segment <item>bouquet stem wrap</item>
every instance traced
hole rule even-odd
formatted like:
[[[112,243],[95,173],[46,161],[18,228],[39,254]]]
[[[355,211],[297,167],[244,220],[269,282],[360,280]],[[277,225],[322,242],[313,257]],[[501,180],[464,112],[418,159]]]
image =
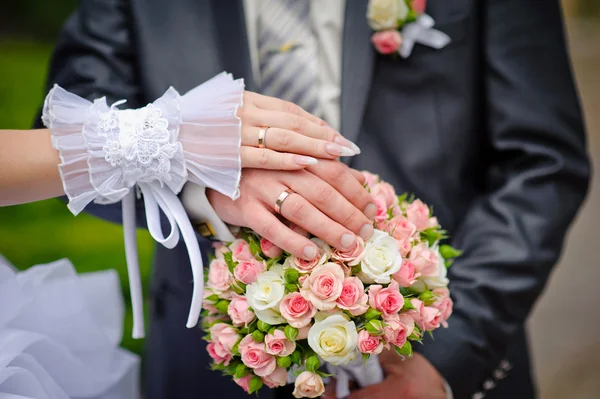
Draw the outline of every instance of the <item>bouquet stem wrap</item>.
[[[138,339],[144,336],[143,301],[135,232],[136,225],[135,202],[136,191],[143,196],[148,230],[156,241],[168,248],[173,248],[178,244],[181,232],[189,254],[193,275],[194,287],[187,327],[191,328],[197,325],[200,313],[204,286],[202,255],[193,228],[177,195],[187,181],[214,189],[233,199],[239,198],[239,182],[241,175],[241,122],[236,116],[237,109],[241,106],[244,90],[243,80],[234,80],[230,74],[222,73],[182,96],[171,86],[160,99],[142,108],[121,110],[115,108],[126,101],[122,100],[109,107],[104,97],[90,102],[55,85],[46,98],[42,119],[52,134],[53,146],[59,151],[61,162],[59,166],[65,192],[69,200],[68,207],[75,216],[93,201],[100,204],[122,203],[125,243],[134,319],[133,336]],[[163,212],[170,226],[169,235],[163,236],[159,208]]]
[[[327,372],[336,376],[336,398],[347,398],[350,394],[350,381],[356,381],[361,388],[371,385],[378,384],[384,380],[384,373],[379,363],[378,355],[372,355],[365,360],[361,357],[357,357],[352,361],[346,364],[337,366],[327,363]]]

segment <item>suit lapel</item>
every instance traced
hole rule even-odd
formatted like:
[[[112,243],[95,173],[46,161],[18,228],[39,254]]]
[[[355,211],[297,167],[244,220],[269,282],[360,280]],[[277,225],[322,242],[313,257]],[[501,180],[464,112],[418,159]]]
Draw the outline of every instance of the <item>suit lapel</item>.
[[[233,74],[235,78],[244,77],[247,90],[255,91],[258,89],[256,83],[253,78],[251,62],[249,50],[247,29],[246,27],[243,0],[211,0],[212,4],[213,18],[216,30],[215,34],[219,56],[223,69]]]
[[[353,142],[359,135],[371,81],[374,61],[374,51],[371,42],[372,31],[367,22],[366,16],[368,0],[347,0],[345,13],[342,58],[342,81],[341,104],[341,133]]]

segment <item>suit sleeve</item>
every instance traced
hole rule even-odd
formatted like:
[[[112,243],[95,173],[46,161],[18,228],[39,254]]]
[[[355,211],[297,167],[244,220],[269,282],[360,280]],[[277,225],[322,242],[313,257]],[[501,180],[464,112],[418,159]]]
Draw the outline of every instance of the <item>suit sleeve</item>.
[[[90,100],[106,96],[109,104],[121,99],[127,99],[128,108],[141,106],[140,89],[137,78],[138,71],[132,32],[133,27],[128,0],[81,0],[78,7],[66,22],[61,32],[51,60],[49,74],[47,81],[47,91],[56,83],[67,90]],[[122,220],[120,204],[100,205],[92,203],[87,207],[86,211],[106,220],[118,223]],[[41,118],[36,118],[35,127],[42,127]],[[138,214],[143,213],[143,208],[138,200]],[[138,222],[146,219],[142,217],[137,217]]]
[[[485,194],[474,200],[453,236],[453,245],[465,252],[450,269],[450,288],[455,301],[454,313],[449,322],[450,328],[435,331],[435,339],[418,348],[438,369],[447,380],[457,398],[470,397],[503,358],[512,339],[522,328],[528,314],[546,282],[552,267],[559,257],[566,232],[586,194],[591,173],[586,148],[584,126],[565,43],[559,0],[486,0],[481,3],[486,112],[488,159]]]

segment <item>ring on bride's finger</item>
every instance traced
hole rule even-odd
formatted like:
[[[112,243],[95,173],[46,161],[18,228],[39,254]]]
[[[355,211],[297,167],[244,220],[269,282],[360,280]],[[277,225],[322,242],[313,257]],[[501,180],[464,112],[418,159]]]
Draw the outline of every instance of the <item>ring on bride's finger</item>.
[[[266,148],[266,134],[269,127],[264,127],[259,130],[258,137],[258,148]]]
[[[283,203],[288,197],[291,194],[296,193],[290,189],[286,189],[285,191],[280,194],[275,203],[274,207],[276,212],[279,214],[281,213],[281,207]]]

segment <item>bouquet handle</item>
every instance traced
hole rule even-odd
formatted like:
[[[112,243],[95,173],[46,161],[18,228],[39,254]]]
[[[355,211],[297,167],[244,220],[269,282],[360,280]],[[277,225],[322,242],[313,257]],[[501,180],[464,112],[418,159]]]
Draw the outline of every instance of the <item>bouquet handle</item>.
[[[384,373],[379,362],[377,355],[372,355],[364,362],[362,357],[358,357],[353,361],[347,364],[338,366],[327,364],[328,373],[336,375],[336,397],[341,398],[347,398],[350,394],[350,381],[355,380],[360,387],[364,387],[380,383],[384,380]]]

